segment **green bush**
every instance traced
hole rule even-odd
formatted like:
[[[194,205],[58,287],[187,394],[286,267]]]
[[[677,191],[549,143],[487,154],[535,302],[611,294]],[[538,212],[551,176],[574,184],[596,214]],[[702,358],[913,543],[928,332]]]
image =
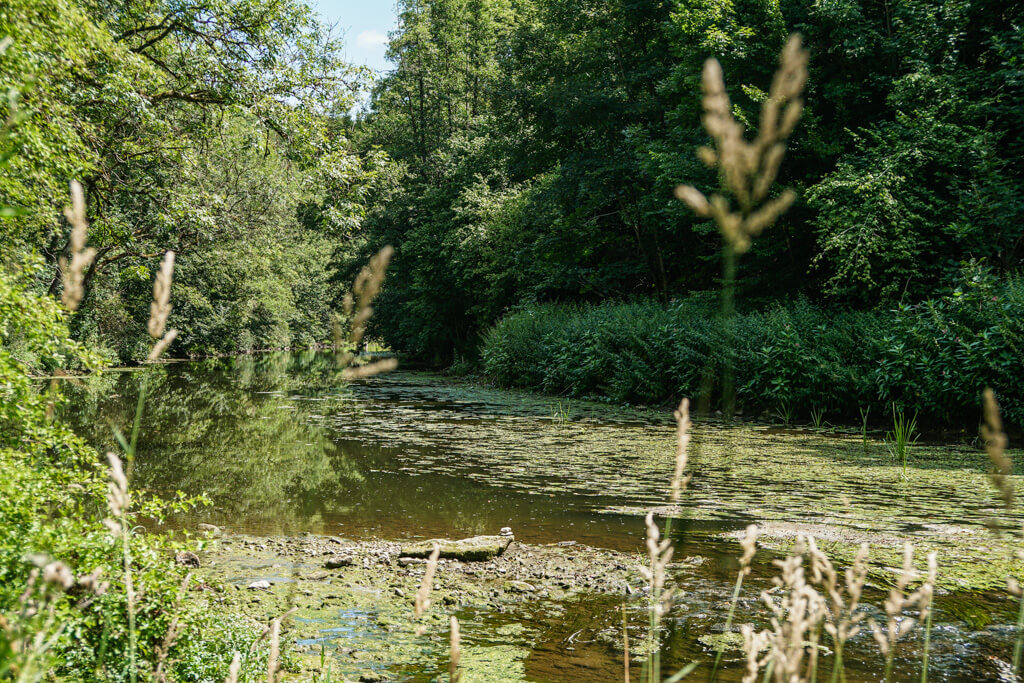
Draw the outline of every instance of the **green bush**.
[[[1007,421],[1024,426],[1024,393],[1015,380],[1024,374],[1024,279],[998,282],[980,272],[944,296],[915,305],[871,312],[832,312],[802,300],[736,315],[731,344],[714,304],[701,297],[670,304],[651,302],[528,306],[507,315],[485,334],[481,350],[484,374],[499,385],[530,388],[571,396],[594,396],[627,403],[665,403],[701,393],[705,377],[718,377],[729,358],[735,367],[737,402],[747,414],[788,409],[806,417],[812,410],[853,420],[868,405],[876,415],[887,414],[892,403],[920,414],[929,423],[965,426],[977,420],[980,391],[988,385],[997,391]]]

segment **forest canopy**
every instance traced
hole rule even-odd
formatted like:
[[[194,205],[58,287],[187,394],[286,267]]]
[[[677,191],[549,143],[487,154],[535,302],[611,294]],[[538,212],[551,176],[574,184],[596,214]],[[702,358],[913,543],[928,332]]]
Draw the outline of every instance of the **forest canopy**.
[[[361,148],[381,147],[403,170],[402,182],[388,202],[371,211],[357,238],[364,249],[340,269],[348,277],[364,256],[387,242],[398,249],[377,329],[394,348],[440,363],[475,353],[480,334],[510,309],[529,303],[678,298],[719,287],[721,241],[711,221],[695,217],[671,192],[682,181],[713,191],[719,180],[693,154],[708,138],[701,125],[700,71],[706,58],[717,57],[727,75],[735,114],[752,134],[782,45],[792,31],[802,34],[812,64],[804,116],[789,146],[779,183],[798,191],[798,204],[745,255],[740,264],[740,300],[755,305],[802,296],[830,308],[887,309],[947,293],[968,279],[1013,273],[1021,263],[1024,208],[1020,190],[1024,156],[1024,7],[990,0],[885,2],[871,0],[799,1],[619,0],[403,0],[388,54],[396,68],[374,85],[371,110],[354,135]]]
[[[67,253],[69,228],[62,217],[72,179],[84,184],[91,227],[88,241],[98,254],[85,275],[85,301],[71,323],[74,335],[126,360],[144,357],[150,283],[159,258],[169,249],[179,254],[173,323],[182,333],[172,352],[194,354],[320,343],[328,339],[332,299],[327,281],[328,261],[338,240],[359,224],[381,166],[380,154],[355,150],[347,133],[349,113],[370,74],[341,60],[342,41],[304,4],[295,0],[104,1],[14,0],[0,6],[0,35],[8,44],[0,60],[0,87],[6,95],[1,114],[7,121],[2,141],[5,164],[0,180],[2,262],[8,267],[27,258],[41,259],[47,267],[34,271],[38,289],[57,297],[61,288],[60,260]]]

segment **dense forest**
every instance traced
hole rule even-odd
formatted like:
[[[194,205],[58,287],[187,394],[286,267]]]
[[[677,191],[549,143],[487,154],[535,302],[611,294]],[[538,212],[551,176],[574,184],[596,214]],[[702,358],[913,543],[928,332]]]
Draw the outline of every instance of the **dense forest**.
[[[392,347],[438,364],[476,355],[481,334],[510,309],[535,302],[668,301],[719,287],[721,250],[716,229],[672,196],[681,181],[712,189],[718,180],[692,153],[708,138],[701,125],[699,66],[711,55],[723,63],[737,117],[753,129],[779,51],[789,32],[800,31],[812,56],[805,114],[790,144],[779,183],[798,190],[798,204],[740,261],[740,300],[752,306],[801,296],[831,308],[883,309],[940,296],[973,279],[1005,276],[1021,265],[1024,213],[1020,187],[1024,146],[1022,7],[1010,2],[762,2],[523,0],[438,0],[402,2],[388,53],[395,69],[378,78],[342,63],[339,42],[303,5],[290,2],[5,2],[0,27],[12,40],[2,59],[8,123],[0,194],[13,215],[0,222],[7,267],[29,253],[42,262],[32,277],[53,296],[60,289],[59,260],[68,247],[61,212],[72,177],[85,182],[96,258],[86,277],[86,299],[73,327],[77,338],[108,346],[124,360],[139,356],[149,272],[167,248],[179,253],[176,354],[224,352],[325,342],[341,284],[384,243],[396,246],[397,255],[376,330]],[[364,89],[373,88],[368,108],[353,108]]]
[[[358,225],[388,171],[382,154],[355,151],[348,133],[347,114],[367,82],[368,72],[342,62],[340,40],[301,2],[213,0],[209,2],[86,2],[18,0],[0,6],[0,33],[9,43],[0,61],[0,85],[5,93],[4,169],[0,179],[0,203],[8,208],[0,226],[3,266],[29,273],[38,291],[60,296],[60,260],[69,253],[68,228],[62,219],[70,179],[84,183],[90,226],[89,244],[98,253],[85,275],[85,297],[71,324],[74,336],[125,362],[145,357],[149,290],[153,272],[166,249],[178,255],[173,324],[182,333],[172,351],[180,356],[321,343],[328,339],[333,301],[327,277],[332,250]]]
[[[374,86],[371,112],[359,123],[356,138],[363,147],[379,145],[404,171],[399,190],[367,219],[359,237],[371,248],[390,242],[398,251],[380,331],[395,347],[439,362],[474,353],[480,334],[508,309],[532,302],[668,300],[718,288],[721,238],[710,221],[695,217],[671,192],[681,181],[712,189],[719,181],[693,154],[708,138],[701,125],[700,73],[703,60],[715,55],[728,75],[735,115],[753,130],[780,50],[790,32],[801,32],[812,58],[804,118],[790,143],[780,182],[799,191],[797,205],[741,260],[740,297],[751,305],[801,296],[827,307],[890,308],[940,295],[976,277],[1013,273],[1024,254],[1024,204],[1020,191],[1024,144],[1022,6],[1004,2],[743,1],[433,0],[401,3],[401,20],[388,52],[397,67]]]

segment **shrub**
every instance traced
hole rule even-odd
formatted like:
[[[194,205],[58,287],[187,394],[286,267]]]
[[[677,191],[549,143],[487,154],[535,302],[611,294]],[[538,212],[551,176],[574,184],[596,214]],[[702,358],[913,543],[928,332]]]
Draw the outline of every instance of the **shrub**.
[[[888,414],[893,402],[931,423],[963,426],[975,422],[980,392],[988,385],[998,392],[1007,421],[1024,426],[1024,393],[1015,380],[1024,374],[1024,279],[997,282],[982,272],[966,278],[964,284],[942,296],[919,304],[870,312],[828,311],[801,300],[735,316],[731,344],[713,304],[701,296],[671,304],[646,302],[575,305],[544,304],[525,307],[506,316],[484,335],[481,353],[484,374],[499,385],[532,388],[568,396],[593,396],[626,403],[666,403],[701,393],[704,376],[718,377],[730,356],[736,372],[737,402],[745,412],[773,411],[788,406],[805,417],[815,410],[853,420],[868,405],[876,415]]]

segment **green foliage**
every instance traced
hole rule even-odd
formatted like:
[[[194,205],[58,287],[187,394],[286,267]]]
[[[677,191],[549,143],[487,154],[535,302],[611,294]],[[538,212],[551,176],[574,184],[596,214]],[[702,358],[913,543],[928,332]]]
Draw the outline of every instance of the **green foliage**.
[[[806,112],[789,148],[781,183],[802,192],[803,199],[746,254],[737,277],[740,298],[765,303],[804,296],[818,304],[885,309],[935,298],[956,282],[961,264],[977,260],[1001,275],[1018,272],[1022,258],[1024,117],[1016,104],[1024,94],[1021,6],[985,0],[898,2],[884,8],[872,0],[842,0],[824,3],[627,0],[412,0],[400,3],[401,22],[389,49],[397,68],[375,84],[372,111],[356,123],[353,136],[361,149],[382,148],[407,171],[400,190],[369,209],[357,235],[358,248],[336,260],[347,278],[361,258],[386,243],[397,247],[392,279],[381,302],[377,331],[392,347],[439,364],[473,352],[481,333],[506,312],[523,304],[681,297],[719,287],[720,243],[712,224],[695,218],[672,195],[678,183],[692,183],[703,191],[715,190],[719,180],[696,160],[692,150],[708,141],[701,127],[700,74],[704,59],[716,56],[727,73],[735,116],[754,128],[779,49],[789,32],[800,31],[812,55]]]
[[[1024,403],[1016,381],[1024,370],[1024,317],[1024,284],[1019,277],[1000,285],[985,270],[967,271],[963,284],[942,297],[913,306],[900,306],[881,340],[877,380],[880,394],[925,417],[955,424],[967,424],[975,420],[982,391],[990,386],[998,393],[1004,417],[1016,425],[1024,424]]]
[[[79,178],[86,189],[91,245],[99,253],[85,275],[85,300],[71,327],[74,337],[108,350],[126,362],[144,356],[151,272],[166,249],[178,252],[180,291],[189,295],[172,322],[182,334],[175,352],[206,353],[322,343],[330,337],[327,262],[338,238],[357,232],[371,204],[393,187],[399,171],[379,149],[356,153],[349,142],[347,113],[365,73],[341,61],[341,45],[302,2],[210,0],[185,4],[162,0],[124,5],[56,0],[15,0],[0,7],[0,35],[13,38],[0,60],[0,91],[10,94],[0,105],[0,118],[8,118],[1,153],[8,166],[0,178],[0,204],[18,209],[0,221],[1,262],[12,263],[31,253],[42,254],[48,268],[35,274],[38,289],[59,296],[62,278],[59,263],[67,249],[67,226],[58,219],[67,200],[67,181]]]
[[[737,316],[735,324],[735,347],[725,344],[722,324],[715,318],[714,303],[697,299],[666,305],[651,302],[589,306],[532,305],[507,315],[485,335],[481,353],[483,370],[490,379],[504,386],[527,387],[570,396],[601,396],[617,402],[658,403],[702,395],[704,373],[716,373],[727,354],[732,354],[737,376],[737,399],[745,412],[794,411],[813,418],[814,413],[854,418],[875,406],[884,415],[893,403],[931,423],[967,426],[976,422],[979,395],[985,386],[995,387],[1006,420],[1024,425],[1024,397],[1015,381],[1024,371],[1021,342],[1024,337],[1024,285],[1018,278],[1001,285],[980,275],[945,296],[911,307],[868,313],[831,313],[802,301]]]
[[[0,632],[0,670],[17,655],[9,649],[7,624],[18,625],[24,608],[20,601],[33,569],[50,558],[64,562],[78,578],[98,570],[111,587],[102,595],[92,596],[81,585],[57,596],[52,603],[56,628],[42,633],[59,633],[47,666],[66,680],[128,680],[125,592],[121,580],[119,547],[101,521],[108,513],[105,501],[107,481],[96,452],[50,414],[63,400],[56,381],[48,384],[30,376],[32,370],[49,372],[101,368],[101,358],[70,339],[64,313],[51,298],[33,293],[30,285],[41,264],[32,259],[16,270],[0,269],[0,469],[5,474],[0,479],[0,613],[6,620]],[[175,612],[183,572],[172,563],[173,551],[182,547],[170,538],[135,534],[131,536],[134,575],[139,596],[138,619],[140,665],[145,672],[156,666],[156,648],[164,642],[171,619],[177,614],[187,627],[170,652],[176,680],[223,680],[234,649],[246,651],[255,636],[252,626],[214,613],[200,600],[188,600]],[[153,520],[188,503],[184,499],[167,506],[146,500],[129,517],[130,525],[138,524],[142,514]],[[246,669],[247,680],[253,680],[261,666],[254,658]]]

